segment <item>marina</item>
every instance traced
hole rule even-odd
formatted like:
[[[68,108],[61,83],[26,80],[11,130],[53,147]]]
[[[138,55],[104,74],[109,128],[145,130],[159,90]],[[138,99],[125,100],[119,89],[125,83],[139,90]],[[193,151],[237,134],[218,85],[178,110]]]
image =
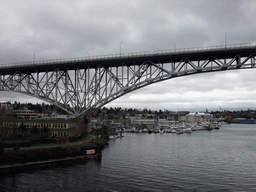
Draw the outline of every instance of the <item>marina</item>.
[[[220,129],[220,127],[222,124],[221,122],[217,122],[212,124],[208,122],[201,123],[203,124],[198,125],[194,123],[180,123],[179,125],[175,126],[168,127],[164,127],[153,129],[148,128],[150,129],[143,128],[145,129],[135,128],[136,127],[125,129],[125,128],[117,130],[117,132],[138,133],[177,133],[177,134],[184,133],[191,133],[194,131],[202,131],[207,130],[209,131],[215,129]]]
[[[163,127],[154,129],[148,128],[150,129],[144,128],[145,129],[138,128],[134,128],[136,127],[125,129],[126,128],[116,129],[116,134],[109,135],[109,139],[112,139],[124,137],[124,133],[145,133],[152,134],[150,133],[161,134],[167,133],[174,134],[178,134],[191,133],[194,131],[210,131],[214,129],[218,130],[219,129],[220,129],[222,123],[221,122],[217,122],[212,124],[208,122],[201,123],[203,124],[198,125],[194,123],[180,123],[179,125],[175,126],[167,127]]]

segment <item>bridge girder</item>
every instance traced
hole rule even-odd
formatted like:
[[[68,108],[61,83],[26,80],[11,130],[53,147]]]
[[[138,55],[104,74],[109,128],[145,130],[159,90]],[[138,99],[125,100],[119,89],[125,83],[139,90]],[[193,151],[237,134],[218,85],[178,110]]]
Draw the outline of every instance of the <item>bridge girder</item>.
[[[194,57],[199,53],[165,54],[153,54],[145,56],[128,58],[129,57],[123,57],[115,59],[97,61],[97,64],[88,61],[86,65],[81,65],[81,60],[73,65],[67,64],[57,65],[46,67],[42,71],[42,66],[33,68],[25,66],[23,67],[8,67],[0,67],[0,91],[13,91],[35,97],[51,103],[66,111],[70,114],[77,117],[90,114],[94,110],[128,93],[151,84],[177,77],[206,72],[211,72],[225,70],[255,68],[256,47],[251,48],[247,52],[236,50],[232,53],[226,50],[226,55],[224,49],[217,52],[212,50],[212,54],[206,54],[200,53],[200,57]]]

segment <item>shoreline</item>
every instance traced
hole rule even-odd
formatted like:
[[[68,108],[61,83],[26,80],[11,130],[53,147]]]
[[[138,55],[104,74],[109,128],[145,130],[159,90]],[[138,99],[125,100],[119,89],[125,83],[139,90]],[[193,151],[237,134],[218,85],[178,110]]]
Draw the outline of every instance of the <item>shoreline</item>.
[[[52,159],[41,161],[30,162],[24,163],[20,163],[10,164],[0,165],[0,173],[15,173],[19,171],[27,170],[32,169],[36,169],[50,167],[54,165],[60,165],[70,163],[74,163],[78,161],[85,161],[93,159],[94,160],[100,160],[102,156],[102,154],[100,153],[98,154],[88,155],[84,155],[72,157],[67,157],[59,159]]]
[[[80,161],[85,161],[91,159],[100,160],[102,156],[102,149],[108,144],[108,140],[102,138],[95,140],[91,138],[86,142],[82,141],[75,142],[67,145],[66,144],[48,147],[27,147],[17,151],[13,150],[6,150],[2,156],[0,156],[0,173],[16,172],[21,170],[36,169],[40,168],[47,167]]]

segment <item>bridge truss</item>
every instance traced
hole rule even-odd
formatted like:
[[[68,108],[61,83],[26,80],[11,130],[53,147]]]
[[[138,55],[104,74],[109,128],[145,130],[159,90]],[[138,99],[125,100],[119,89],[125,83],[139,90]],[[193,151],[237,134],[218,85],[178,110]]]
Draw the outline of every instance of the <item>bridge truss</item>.
[[[152,53],[134,53],[127,56],[123,55],[111,55],[105,56],[46,61],[41,61],[30,63],[23,63],[11,65],[0,66],[0,91],[12,91],[36,97],[51,103],[66,111],[70,114],[76,117],[87,115],[96,109],[128,93],[151,84],[165,80],[182,76],[200,73],[236,69],[255,68],[256,46],[241,45],[239,46],[235,46],[180,50],[156,51]]]

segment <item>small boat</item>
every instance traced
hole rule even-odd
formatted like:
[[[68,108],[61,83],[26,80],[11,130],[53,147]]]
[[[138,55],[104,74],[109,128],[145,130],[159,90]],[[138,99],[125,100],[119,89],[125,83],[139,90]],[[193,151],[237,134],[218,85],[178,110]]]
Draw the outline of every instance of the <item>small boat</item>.
[[[142,133],[147,133],[148,132],[148,128],[147,130],[146,128],[142,130]]]
[[[131,129],[131,133],[135,133],[135,130],[137,129],[133,128]]]
[[[175,126],[174,128],[171,128],[170,132],[173,133],[177,133],[177,129],[178,130]]]
[[[155,133],[159,133],[159,129],[155,129],[154,132]]]
[[[181,130],[178,131],[176,131],[176,134],[183,134],[185,132]]]
[[[164,129],[160,129],[159,132],[160,133],[164,133]]]
[[[191,128],[187,128],[182,130],[186,133],[192,133],[192,129]]]
[[[110,134],[109,139],[113,139],[116,138],[115,135],[111,135]]]
[[[134,131],[136,132],[134,133],[142,133],[142,130],[138,129]]]
[[[173,129],[169,132],[174,133],[178,132],[176,131],[178,130]]]

